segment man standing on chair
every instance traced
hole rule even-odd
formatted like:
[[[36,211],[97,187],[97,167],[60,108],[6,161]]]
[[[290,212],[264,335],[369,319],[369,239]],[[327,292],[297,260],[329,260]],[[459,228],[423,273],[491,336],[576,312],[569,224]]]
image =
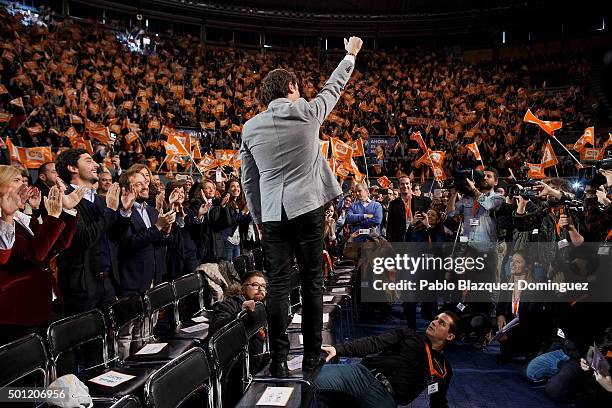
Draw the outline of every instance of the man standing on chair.
[[[268,108],[245,123],[242,135],[241,155],[242,167],[242,184],[246,194],[248,206],[261,238],[265,252],[269,282],[267,306],[272,359],[270,367],[271,375],[277,377],[288,376],[286,361],[290,343],[286,331],[288,324],[288,298],[290,290],[290,273],[294,257],[298,261],[303,299],[303,320],[304,358],[302,367],[305,375],[309,377],[319,362],[322,322],[322,262],[324,214],[323,205],[343,193],[319,147],[319,128],[335,106],[354,68],[356,56],[362,45],[362,39],[352,36],[345,44],[347,53],[317,96],[309,102],[300,97],[297,76],[284,69],[274,69],[263,79],[263,101]]]

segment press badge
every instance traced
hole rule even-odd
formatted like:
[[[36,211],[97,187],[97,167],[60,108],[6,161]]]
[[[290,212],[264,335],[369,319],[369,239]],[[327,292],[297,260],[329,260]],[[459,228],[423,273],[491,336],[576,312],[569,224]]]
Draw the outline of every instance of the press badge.
[[[569,245],[569,241],[568,243],[567,239],[563,239],[563,240],[558,241],[558,248],[561,249],[562,249],[568,246]]]
[[[609,255],[610,251],[610,247],[611,246],[603,245],[598,248],[598,255],[605,255],[603,256]]]
[[[461,303],[458,303],[456,306],[459,311],[460,309],[461,313],[466,307],[467,306]]]
[[[539,233],[539,229],[533,229],[532,231],[532,235],[538,235]]]
[[[563,330],[559,328],[557,332],[557,334],[560,338],[565,339],[565,335],[563,331],[561,331]]]
[[[438,392],[438,382],[431,384],[428,387],[428,395],[434,394],[434,393]]]
[[[474,227],[478,227],[479,225],[479,219],[472,218],[469,222],[470,222],[470,226]]]
[[[460,242],[463,243],[467,243],[469,240],[467,236],[460,236],[459,239]]]

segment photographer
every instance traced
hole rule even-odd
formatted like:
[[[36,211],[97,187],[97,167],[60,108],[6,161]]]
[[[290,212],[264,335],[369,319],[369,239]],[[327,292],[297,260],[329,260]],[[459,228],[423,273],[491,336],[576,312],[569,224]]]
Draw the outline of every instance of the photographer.
[[[567,260],[565,247],[581,245],[585,241],[580,231],[585,231],[581,219],[580,209],[573,206],[574,202],[562,180],[552,180],[547,183],[539,182],[535,189],[539,191],[536,210],[526,212],[528,201],[521,197],[519,198],[516,210],[513,214],[513,221],[515,229],[520,232],[537,232],[537,240],[539,244],[540,261],[549,277],[554,275],[554,264],[559,261]]]
[[[612,186],[612,170],[608,169],[604,170],[603,169],[598,171],[605,179],[605,184],[601,185],[588,185],[585,187],[584,210],[584,214],[588,241],[597,242],[612,241],[612,230],[610,227],[612,224],[612,205],[610,205],[609,193]]]

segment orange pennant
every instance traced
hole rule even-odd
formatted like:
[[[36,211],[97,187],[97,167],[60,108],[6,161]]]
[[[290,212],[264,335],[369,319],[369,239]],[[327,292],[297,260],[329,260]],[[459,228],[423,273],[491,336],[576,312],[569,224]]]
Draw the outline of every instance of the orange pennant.
[[[391,182],[390,181],[386,176],[383,176],[377,179],[378,184],[384,189],[387,189],[390,185]]]
[[[479,150],[478,145],[474,142],[475,143],[467,144],[466,147],[467,149],[472,152],[476,160],[482,160]]]
[[[544,166],[541,164],[526,163],[528,162],[524,163],[529,167],[528,173],[528,177],[530,178],[539,179],[545,179]]]
[[[555,153],[554,153],[550,140],[548,140],[544,148],[543,154],[541,162],[542,166],[545,168],[551,167],[556,165],[559,163]]]
[[[336,138],[331,139],[332,154],[335,160],[343,162],[348,162],[352,156],[352,148],[347,144]]]
[[[352,142],[349,146],[351,147],[352,151],[352,157],[361,157],[365,155],[363,140],[359,137],[358,139]]]
[[[594,127],[590,127],[586,128],[583,134],[577,141],[574,145],[573,149],[579,152],[580,152],[584,149],[586,144],[588,143],[592,146],[596,145],[595,144],[594,139]]]
[[[528,109],[524,117],[523,121],[529,123],[537,124],[544,131],[551,136],[553,136],[555,131],[562,127],[563,123],[558,121],[545,121],[538,118]]]

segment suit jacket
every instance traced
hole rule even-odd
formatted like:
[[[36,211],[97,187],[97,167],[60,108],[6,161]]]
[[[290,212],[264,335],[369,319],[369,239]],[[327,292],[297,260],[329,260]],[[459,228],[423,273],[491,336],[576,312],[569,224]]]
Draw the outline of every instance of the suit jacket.
[[[50,259],[58,252],[70,245],[76,229],[78,216],[72,216],[63,212],[59,219],[47,215],[41,225],[33,217],[29,223],[34,236],[19,223],[15,221],[15,241],[8,262],[0,268],[0,324],[35,326],[40,325],[47,321],[51,312],[52,292],[54,285],[54,278],[48,264]]]
[[[398,197],[389,203],[387,219],[387,226],[386,235],[388,242],[405,242],[406,226],[406,214],[404,204],[402,198]],[[427,207],[431,202],[428,198],[424,197],[418,198],[422,200]],[[415,208],[415,200],[418,197],[412,196],[412,208]]]
[[[169,237],[164,237],[155,225],[158,218],[158,211],[148,204],[145,208],[152,226],[147,228],[143,219],[139,212],[133,207],[129,227],[121,238],[119,249],[119,263],[120,277],[119,294],[123,296],[140,295],[150,288],[152,283],[157,284],[162,282],[162,276],[166,274],[166,251]]]
[[[84,311],[94,307],[96,302],[96,288],[98,284],[97,275],[100,271],[100,245],[102,236],[106,234],[108,241],[112,279],[115,286],[120,282],[117,244],[129,226],[131,218],[121,216],[119,210],[114,211],[106,207],[105,199],[95,194],[93,205],[83,198],[76,207],[80,215],[72,244],[58,256],[59,282],[65,304],[68,308]],[[73,190],[70,186],[67,193]]]
[[[193,238],[197,248],[197,258],[200,263],[207,263],[214,262],[225,256],[224,242],[222,231],[229,226],[231,222],[228,207],[222,208],[220,205],[220,200],[213,200],[213,206],[205,216],[198,230],[194,230]],[[197,214],[202,202],[199,198],[195,198],[190,201],[190,209],[193,214]]]
[[[242,183],[254,223],[280,221],[283,206],[289,220],[320,207],[342,193],[341,189],[337,181],[321,151],[318,135],[320,126],[334,108],[354,68],[354,62],[346,57],[337,67],[319,94],[310,103],[301,97],[293,103],[288,98],[279,98],[270,102],[267,110],[257,115],[245,123],[242,134],[241,157]]]

